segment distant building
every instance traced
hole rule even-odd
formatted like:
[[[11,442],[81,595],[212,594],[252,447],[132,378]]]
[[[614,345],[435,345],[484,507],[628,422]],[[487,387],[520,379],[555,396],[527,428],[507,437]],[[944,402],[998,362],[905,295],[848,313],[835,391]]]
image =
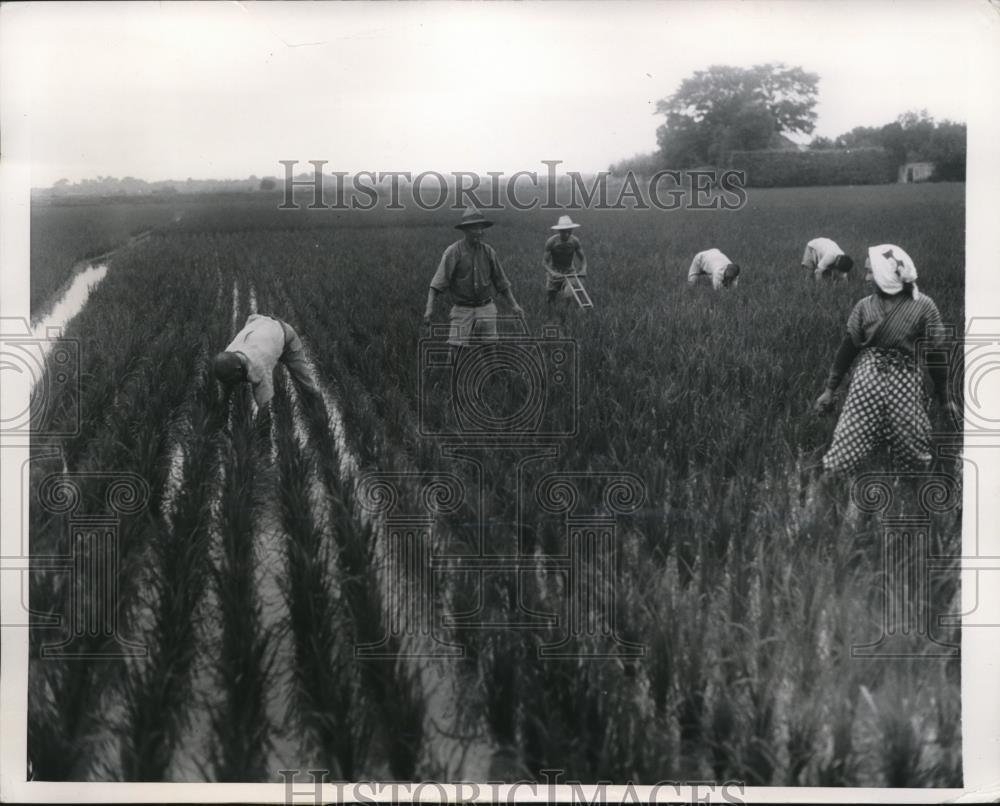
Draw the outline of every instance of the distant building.
[[[911,183],[928,181],[932,178],[935,167],[934,162],[908,162],[900,166],[898,170],[898,183]]]

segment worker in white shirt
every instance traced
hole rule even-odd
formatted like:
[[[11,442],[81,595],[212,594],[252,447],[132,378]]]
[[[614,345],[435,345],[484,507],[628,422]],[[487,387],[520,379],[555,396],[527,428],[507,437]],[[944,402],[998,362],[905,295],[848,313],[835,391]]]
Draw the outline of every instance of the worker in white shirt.
[[[262,408],[269,403],[274,393],[272,372],[279,361],[284,364],[301,390],[315,396],[320,395],[306,361],[301,341],[292,327],[280,319],[260,314],[252,314],[247,319],[245,325],[223,352],[217,353],[213,360],[213,370],[219,381],[226,385],[246,382],[250,383],[258,407]]]
[[[735,288],[738,284],[740,268],[718,249],[713,248],[700,252],[695,255],[688,273],[688,284],[693,286],[702,277],[709,277],[715,290],[722,288]]]
[[[825,279],[846,280],[853,266],[853,261],[831,238],[819,237],[811,240],[807,243],[802,260],[802,266],[813,272],[816,282]]]

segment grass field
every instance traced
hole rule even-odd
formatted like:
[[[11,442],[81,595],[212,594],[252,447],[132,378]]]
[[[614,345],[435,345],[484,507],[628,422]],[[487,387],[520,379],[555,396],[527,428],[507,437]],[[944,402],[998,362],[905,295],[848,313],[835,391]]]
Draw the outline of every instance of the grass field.
[[[524,471],[525,490],[547,473],[634,474],[644,482],[645,503],[618,521],[615,578],[618,634],[646,648],[638,660],[539,659],[537,648],[558,638],[551,627],[440,630],[471,650],[461,662],[410,658],[405,640],[388,641],[389,660],[358,660],[353,647],[386,636],[396,600],[383,596],[385,537],[359,507],[354,483],[366,470],[453,474],[486,487],[486,512],[469,500],[433,522],[435,549],[468,553],[484,523],[488,554],[508,554],[519,523],[522,553],[538,558],[537,568],[518,577],[448,573],[438,594],[443,613],[478,604],[490,622],[509,622],[519,601],[538,611],[563,612],[568,596],[562,575],[549,571],[543,558],[566,552],[561,521],[530,496],[519,504],[512,451],[492,450],[474,474],[419,433],[421,311],[441,251],[458,237],[455,212],[278,211],[273,199],[188,199],[147,239],[113,255],[109,273],[69,328],[83,360],[79,434],[59,441],[68,472],[133,472],[149,484],[149,504],[120,521],[119,613],[125,635],[149,647],[149,657],[85,661],[40,658],[39,649],[54,636],[39,623],[32,632],[28,745],[35,776],[44,780],[279,780],[278,769],[330,769],[332,779],[538,778],[553,767],[580,781],[741,780],[750,785],[960,786],[961,776],[959,660],[924,657],[880,661],[851,658],[850,647],[879,637],[883,573],[880,523],[851,504],[848,480],[819,489],[808,471],[828,445],[835,420],[811,414],[852,305],[867,292],[858,273],[846,284],[815,284],[798,265],[807,239],[826,234],[862,263],[867,245],[896,242],[908,251],[947,323],[964,321],[964,185],[925,185],[752,191],[743,211],[573,211],[590,263],[591,312],[570,311],[562,330],[579,354],[578,431],[559,444],[559,454]],[[299,330],[328,398],[324,407],[303,399],[281,370],[271,415],[253,422],[246,389],[227,397],[210,376],[209,361],[254,309],[284,318]],[[502,258],[532,336],[548,321],[540,259],[554,213],[500,211],[486,237]],[[724,295],[685,285],[692,254],[713,245],[744,267],[738,290]],[[32,499],[31,546],[35,554],[66,552],[70,524]],[[34,574],[30,602],[39,614],[65,612],[69,590],[58,574]],[[937,555],[959,554],[962,513],[957,509],[932,516],[930,537]],[[59,217],[90,216],[72,232],[121,226],[92,206],[36,209],[38,233]],[[935,575],[928,595],[934,613],[957,611],[958,571]],[[74,407],[60,397],[49,401],[39,426],[59,427]],[[33,486],[63,466],[39,453],[33,466]],[[83,506],[101,502],[100,478],[80,481]],[[32,307],[57,285],[42,273],[36,290],[34,241]],[[915,514],[913,492],[902,485],[895,511]],[[500,406],[517,404],[518,386],[494,390]],[[434,411],[450,406],[444,386],[429,393]],[[73,258],[83,258],[100,238],[86,236]],[[939,640],[958,643],[957,628],[936,628]],[[85,638],[96,653],[108,640]]]

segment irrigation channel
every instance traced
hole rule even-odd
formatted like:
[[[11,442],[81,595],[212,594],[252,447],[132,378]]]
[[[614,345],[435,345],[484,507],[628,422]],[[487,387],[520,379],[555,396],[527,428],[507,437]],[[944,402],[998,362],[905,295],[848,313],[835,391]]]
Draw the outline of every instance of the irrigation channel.
[[[102,716],[92,734],[88,779],[133,780],[159,776],[164,780],[280,780],[278,769],[323,769],[331,741],[326,727],[303,731],[305,725],[331,719],[319,701],[311,715],[301,692],[304,687],[327,688],[346,676],[357,681],[347,686],[347,697],[375,687],[390,693],[397,681],[411,688],[410,701],[423,703],[411,716],[421,722],[422,763],[452,779],[486,779],[494,752],[485,730],[463,738],[458,705],[460,686],[456,664],[422,654],[415,638],[398,647],[399,657],[359,663],[350,646],[339,660],[356,672],[329,669],[330,681],[302,679],[310,662],[321,678],[326,670],[302,643],[299,620],[303,601],[325,588],[335,612],[343,610],[345,566],[367,568],[375,633],[404,617],[394,611],[405,605],[389,589],[384,524],[357,500],[363,463],[351,444],[336,391],[319,376],[308,341],[303,339],[312,380],[321,393],[321,411],[309,410],[286,373],[278,373],[275,402],[260,413],[247,389],[241,389],[245,416],[231,406],[224,427],[229,439],[213,439],[197,413],[209,395],[211,353],[202,347],[194,365],[200,367],[166,427],[166,469],[160,481],[155,517],[161,525],[159,540],[141,547],[133,562],[135,595],[128,605],[129,632],[135,641],[150,648],[150,656],[124,660],[126,686],[106,685],[99,699]],[[162,685],[174,688],[160,630],[175,594],[158,577],[171,562],[190,562],[181,545],[196,539],[190,529],[193,501],[206,498],[205,522],[198,529],[204,549],[188,601],[193,610],[189,674],[175,740],[152,739],[162,747],[135,759],[135,729],[147,719],[157,719],[155,699],[142,704],[137,719],[135,693]],[[54,335],[54,328],[65,329],[109,271],[106,262],[78,270],[65,294],[33,331],[38,336]],[[247,314],[269,309],[252,283],[233,278],[231,290],[218,272],[217,309],[236,332]],[[342,533],[353,530],[370,544],[348,561]],[[391,730],[381,737],[377,758],[393,754]],[[251,699],[239,705],[249,687],[238,678],[248,673],[260,678],[250,684]],[[383,777],[391,777],[392,761],[372,761]],[[297,509],[285,497],[289,485],[301,492]],[[343,702],[344,714],[356,715],[357,703]],[[365,717],[389,724],[390,704],[379,717]],[[224,747],[239,747],[242,738],[248,758]],[[349,499],[345,510],[334,503],[337,495]],[[338,630],[335,625],[315,624],[317,630]],[[337,524],[346,518],[357,522],[354,528]],[[234,720],[235,709],[244,711],[244,720]],[[333,769],[330,777],[351,777]]]
[[[68,288],[49,313],[40,321],[32,326],[32,334],[34,338],[42,340],[41,345],[46,356],[51,349],[53,342],[45,340],[64,331],[68,324],[82,309],[94,288],[104,279],[108,270],[108,263],[91,263],[82,271],[75,274]]]
[[[412,657],[382,662],[409,665],[426,707],[423,732],[428,744],[427,752],[434,758],[433,766],[455,779],[485,780],[489,770],[490,758],[494,751],[482,737],[462,737],[456,705],[460,698],[455,663],[434,658],[428,647],[407,645],[399,648]],[[384,516],[370,513],[363,504],[359,491],[363,465],[348,436],[343,412],[334,390],[320,377],[308,337],[303,336],[303,347],[312,382],[320,392],[327,433],[333,444],[340,487],[350,498],[350,511],[374,538],[372,552],[375,562],[381,611],[385,614],[385,624],[399,622],[400,599],[390,589]],[[314,465],[310,470],[308,483],[312,523],[331,525],[337,513],[330,507],[321,471]],[[316,435],[311,433],[301,396],[292,383],[282,385],[290,399],[293,430],[297,450],[305,454]],[[260,518],[258,538],[263,550],[263,556],[279,564],[282,555],[276,541],[289,538],[281,533],[279,514],[270,509]],[[337,558],[332,554],[315,560],[328,563],[331,579],[338,579]],[[262,582],[261,593],[265,596],[274,595],[276,582],[269,573]],[[249,295],[251,313],[257,311],[257,294],[251,284]],[[398,455],[393,462],[404,467],[416,478],[416,470]],[[279,450],[272,427],[272,459]],[[292,670],[280,670],[280,664],[275,673],[289,679]],[[290,301],[284,300],[285,305],[291,309]],[[276,611],[270,618],[277,620]]]

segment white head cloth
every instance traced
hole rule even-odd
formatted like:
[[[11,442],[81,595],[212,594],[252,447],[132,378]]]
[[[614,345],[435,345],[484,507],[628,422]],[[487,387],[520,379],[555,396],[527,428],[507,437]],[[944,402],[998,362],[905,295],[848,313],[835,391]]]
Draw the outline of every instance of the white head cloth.
[[[916,268],[910,256],[901,247],[891,244],[885,244],[869,247],[868,254],[874,279],[877,285],[885,294],[894,295],[901,291],[904,283],[915,283],[917,276]],[[914,285],[914,298],[918,297],[919,293]]]

